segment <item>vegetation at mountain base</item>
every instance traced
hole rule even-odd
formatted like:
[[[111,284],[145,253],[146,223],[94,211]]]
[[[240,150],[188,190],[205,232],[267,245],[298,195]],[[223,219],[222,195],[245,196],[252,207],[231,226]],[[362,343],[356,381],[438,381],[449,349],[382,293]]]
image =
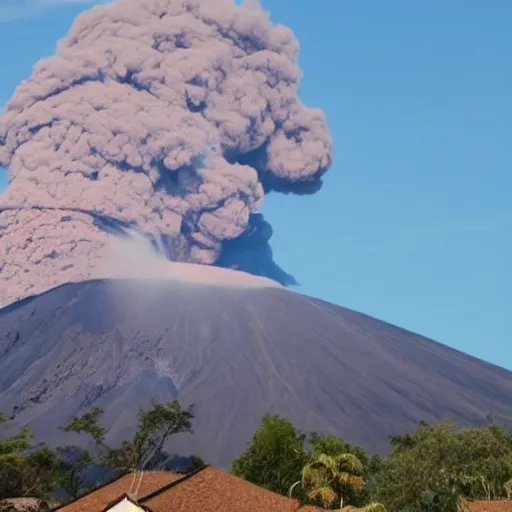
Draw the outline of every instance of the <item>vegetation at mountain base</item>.
[[[492,500],[506,498],[512,473],[512,434],[497,425],[492,424],[481,427],[462,427],[451,421],[446,421],[438,425],[420,424],[414,432],[389,438],[393,451],[384,461],[380,470],[375,476],[373,495],[387,505],[390,510],[407,510],[413,512],[424,510],[446,512],[456,510],[461,498]]]
[[[422,421],[413,431],[389,437],[390,451],[386,457],[371,455],[362,447],[353,445],[336,436],[302,432],[286,419],[276,415],[266,414],[244,452],[233,461],[231,473],[269,490],[327,510],[374,512],[459,512],[463,499],[490,500],[512,498],[512,433],[490,421],[482,427],[468,427],[448,420],[432,426]],[[92,441],[88,450],[71,444],[52,450],[43,443],[36,443],[29,429],[23,428],[8,438],[0,438],[0,499],[29,496],[49,500],[58,492],[67,499],[77,497],[86,492],[91,484],[90,473],[95,471],[95,486],[99,469],[110,478],[120,473],[141,469],[159,469],[186,473],[206,465],[200,457],[193,456],[182,458],[166,453],[164,447],[170,437],[179,433],[193,433],[194,408],[185,409],[175,400],[164,404],[153,401],[149,410],[140,409],[134,434],[117,448],[110,448],[105,441],[105,430],[100,421],[103,411],[97,408],[75,418],[62,428],[62,432],[73,432],[88,436]],[[0,503],[0,512],[10,512],[14,508],[8,503]],[[0,423],[10,420],[0,415]],[[42,506],[33,510],[47,510]]]
[[[328,509],[338,509],[344,505],[350,505],[354,511],[371,504],[375,512],[383,509],[382,504],[379,509],[372,503],[369,488],[366,483],[381,464],[380,456],[370,457],[363,448],[352,445],[333,435],[322,436],[317,433],[306,434],[297,429],[291,422],[277,415],[266,414],[262,421],[246,451],[233,461],[232,468],[233,474],[272,491],[298,499],[305,504],[312,504]]]
[[[19,496],[43,496],[53,490],[59,467],[59,460],[57,454],[42,443],[34,443],[34,436],[28,428],[22,428],[14,435],[6,439],[0,438],[0,499]],[[5,416],[0,415],[0,424],[8,421]]]
[[[306,441],[306,435],[300,431],[288,420],[266,414],[263,418],[260,426],[255,433],[252,441],[245,452],[232,462],[232,473],[259,486],[282,495],[286,495],[291,485],[297,480],[297,476],[308,460],[304,446]]]
[[[500,426],[491,423],[480,427],[466,427],[449,420],[431,426],[422,421],[414,431],[390,437],[390,453],[384,458],[377,455],[370,456],[364,448],[352,445],[335,436],[305,435],[283,417],[266,415],[245,452],[233,462],[232,473],[263,487],[297,498],[304,503],[316,505],[329,510],[356,510],[406,512],[457,512],[463,499],[493,500],[512,497],[512,434]]]
[[[9,438],[0,438],[0,500],[8,498],[27,497],[47,498],[57,491],[64,494],[69,498],[76,498],[97,484],[98,474],[113,476],[129,471],[145,469],[178,470],[186,473],[204,465],[203,460],[196,456],[185,458],[183,463],[177,469],[175,463],[177,456],[166,453],[162,447],[171,435],[192,431],[193,409],[183,409],[178,401],[174,400],[164,404],[153,401],[150,410],[141,409],[138,414],[138,423],[132,439],[124,441],[120,448],[110,448],[105,442],[105,428],[98,422],[103,412],[99,407],[74,419],[60,430],[64,432],[73,432],[90,436],[93,441],[91,448],[86,449],[73,445],[61,446],[52,451],[45,443],[33,443],[34,436],[28,428],[23,428]],[[9,420],[4,416],[0,415],[0,424]],[[3,504],[4,508],[11,505]]]
[[[97,422],[103,411],[96,408],[91,412],[76,418],[62,429],[66,432],[84,433],[90,435],[95,443],[97,450],[96,461],[109,468],[119,473],[143,469],[166,468],[167,464],[174,458],[163,450],[164,445],[170,436],[185,432],[192,433],[193,408],[183,409],[177,400],[171,401],[164,405],[153,400],[151,409],[147,411],[142,409],[138,412],[136,429],[132,439],[123,441],[121,448],[113,449],[107,446],[104,441],[104,428]]]

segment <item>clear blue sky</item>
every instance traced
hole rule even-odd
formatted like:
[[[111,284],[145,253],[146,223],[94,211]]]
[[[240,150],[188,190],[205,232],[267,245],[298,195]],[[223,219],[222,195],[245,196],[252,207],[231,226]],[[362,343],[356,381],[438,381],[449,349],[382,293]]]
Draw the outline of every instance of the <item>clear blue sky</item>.
[[[326,179],[324,189],[314,197],[269,196],[263,210],[275,228],[273,245],[277,261],[302,281],[301,291],[381,318],[512,370],[512,338],[505,322],[512,309],[512,209],[510,197],[512,190],[512,2],[508,0],[465,0],[414,2],[407,0],[318,0],[312,1],[267,0],[262,2],[275,21],[291,26],[303,46],[300,61],[305,76],[300,87],[304,103],[325,109],[335,143],[335,164]],[[0,104],[4,104],[19,81],[27,77],[36,59],[52,54],[57,39],[65,34],[74,16],[85,6],[59,7],[31,18],[0,24],[1,69]]]

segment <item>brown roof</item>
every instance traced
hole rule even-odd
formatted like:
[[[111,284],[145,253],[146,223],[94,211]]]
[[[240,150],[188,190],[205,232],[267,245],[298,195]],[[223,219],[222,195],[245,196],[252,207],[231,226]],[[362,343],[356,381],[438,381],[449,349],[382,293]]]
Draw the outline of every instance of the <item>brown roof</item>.
[[[313,507],[301,507],[297,501],[288,498],[263,489],[242,479],[211,467],[205,467],[170,484],[146,497],[142,497],[137,501],[146,507],[152,512],[187,512],[191,511],[212,512],[263,512],[316,512],[321,509]]]
[[[500,501],[467,501],[465,504],[465,510],[468,512],[512,512],[512,501],[506,500]]]
[[[208,466],[184,476],[165,472],[145,472],[137,495],[136,503],[149,512],[188,512],[192,510],[204,512],[269,512],[319,512],[318,507],[302,506],[296,501],[266,490],[220,470]],[[130,473],[98,488],[78,499],[53,510],[61,512],[105,512],[129,494],[134,474]]]
[[[135,483],[132,488],[132,483],[134,479],[134,473],[129,473],[99,487],[79,498],[58,507],[53,510],[63,512],[100,512],[121,496],[130,492],[130,490],[135,491],[138,484],[138,476],[135,480]],[[145,471],[137,495],[140,497],[151,493],[182,477],[181,475],[160,471]]]

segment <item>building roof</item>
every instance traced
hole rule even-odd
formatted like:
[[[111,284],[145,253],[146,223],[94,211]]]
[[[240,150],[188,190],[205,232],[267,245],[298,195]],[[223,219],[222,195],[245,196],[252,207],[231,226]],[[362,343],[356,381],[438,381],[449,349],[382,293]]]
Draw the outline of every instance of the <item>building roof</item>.
[[[465,510],[468,512],[512,512],[512,501],[508,500],[502,500],[498,501],[465,501]]]
[[[100,512],[120,497],[137,489],[139,481],[135,473],[130,473],[121,476],[95,489],[81,497],[65,504],[59,506],[52,510],[60,512]],[[137,496],[143,496],[161,488],[174,481],[178,480],[183,476],[167,472],[159,471],[145,471],[138,490]]]
[[[223,471],[207,466],[170,484],[147,496],[139,499],[139,503],[152,512],[179,512],[188,511],[217,512],[221,510],[225,512],[315,512],[321,510],[315,507],[302,506],[295,500],[282,496],[259,487],[240,478],[231,475]]]
[[[147,512],[181,512],[188,511],[215,512],[221,511],[226,512],[320,512],[319,508],[300,505],[297,501],[261,488],[244,480],[212,467],[207,466],[187,475],[178,475],[166,472],[144,472],[137,498],[129,494],[134,475],[130,473],[96,489],[78,499],[53,510],[60,512],[107,512],[122,500],[128,498]]]

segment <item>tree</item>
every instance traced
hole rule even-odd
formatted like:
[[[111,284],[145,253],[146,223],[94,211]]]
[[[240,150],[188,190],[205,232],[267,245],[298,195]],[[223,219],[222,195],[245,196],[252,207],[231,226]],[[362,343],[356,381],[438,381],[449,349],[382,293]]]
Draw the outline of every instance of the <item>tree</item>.
[[[124,441],[120,449],[112,449],[105,444],[105,428],[98,423],[103,412],[102,408],[96,408],[72,420],[60,430],[64,432],[85,433],[94,440],[94,446],[89,450],[76,446],[63,446],[51,451],[44,443],[33,444],[33,433],[27,428],[20,429],[12,438],[0,439],[0,499],[29,496],[43,498],[57,489],[64,490],[71,498],[76,498],[88,489],[86,479],[87,471],[94,465],[102,469],[111,468],[118,472],[142,469],[164,468],[171,458],[163,449],[165,443],[171,435],[183,432],[192,432],[191,420],[194,416],[192,408],[183,409],[176,399],[164,405],[152,400],[152,408],[146,411],[141,409],[138,414],[138,424],[132,441]],[[199,457],[190,456],[183,471],[189,472],[205,464]],[[0,424],[9,420],[0,413]]]
[[[462,498],[491,500],[507,496],[505,486],[512,473],[512,435],[496,425],[489,425],[482,427],[462,427],[451,421],[446,421],[438,425],[433,426],[422,423],[416,430],[405,435],[392,438],[393,451],[383,463],[372,490],[373,497],[384,504],[389,510],[413,512],[425,511],[442,512],[454,512]]]
[[[139,409],[137,428],[131,441],[125,440],[120,448],[112,449],[105,444],[104,438],[105,428],[98,424],[98,420],[103,412],[101,408],[96,408],[89,412],[72,420],[63,430],[67,432],[85,433],[90,435],[95,442],[98,449],[96,456],[92,456],[92,460],[105,465],[119,472],[124,472],[145,469],[154,469],[163,465],[170,456],[163,451],[163,447],[170,436],[179,433],[188,432],[192,433],[193,408],[183,409],[177,400],[170,401],[165,405],[153,400],[151,410]]]
[[[192,433],[192,421],[194,414],[192,408],[184,410],[176,399],[164,405],[152,400],[152,409],[146,411],[141,409],[138,414],[138,426],[132,441],[125,441],[119,449],[109,449],[108,462],[109,466],[121,472],[142,469],[155,469],[156,463],[170,457],[163,452],[163,447],[170,436],[186,432]]]
[[[180,473],[184,474],[188,474],[198,470],[206,466],[206,462],[200,457],[192,455],[193,456],[190,456],[187,463],[184,467],[179,470]]]
[[[89,451],[79,447],[70,445],[72,446],[57,447],[57,452],[59,456],[59,474],[56,482],[56,486],[62,488],[71,498],[75,499],[88,490],[89,487],[86,482],[85,474],[87,470],[93,464],[94,459]]]
[[[34,435],[26,426],[9,438],[0,440],[0,499],[30,496],[44,497],[53,490],[55,478],[58,471],[58,459],[55,453],[48,448],[44,443],[33,444]],[[8,421],[5,416],[0,415],[0,424]]]
[[[65,432],[85,433],[89,434],[98,446],[103,446],[105,430],[98,422],[99,417],[104,413],[102,408],[97,407],[86,413],[81,416],[76,417],[67,425],[60,429]]]
[[[345,502],[355,507],[361,507],[368,504],[371,500],[371,496],[369,484],[373,484],[375,475],[379,470],[383,461],[379,455],[374,455],[370,457],[365,449],[357,445],[353,445],[334,435],[326,435],[322,436],[314,432],[309,435],[310,455],[311,461],[317,459],[320,454],[335,456],[348,453],[356,456],[363,466],[362,477],[365,483],[363,487],[345,489]]]
[[[233,461],[231,472],[235,475],[266,489],[280,494],[285,495],[292,484],[300,477],[301,469],[308,461],[308,454],[304,448],[306,435],[294,427],[292,423],[276,415],[266,414],[248,446],[245,452]]]
[[[363,466],[367,465],[369,461],[368,455],[365,449],[361,447],[353,445],[334,435],[326,435],[322,436],[315,432],[312,432],[309,437],[310,452],[314,460],[321,454],[333,456],[339,455],[345,453],[351,453],[357,456]]]
[[[336,455],[328,455],[321,452],[315,459],[304,466],[301,473],[301,478],[292,485],[289,490],[289,495],[291,498],[295,488],[300,486],[310,500],[318,501],[325,508],[330,508],[339,502],[339,509],[342,509],[344,502],[344,497],[347,490],[356,490],[362,488],[364,484],[362,476],[364,469],[362,462],[353,454],[349,453],[343,453]]]
[[[86,472],[94,463],[101,467],[105,466],[110,450],[104,443],[105,430],[103,426],[98,423],[99,419],[104,412],[102,408],[96,407],[92,410],[74,418],[68,424],[60,428],[64,432],[72,432],[80,434],[84,433],[90,436],[94,442],[94,446],[90,449],[84,449],[75,445],[57,447],[57,453],[59,454],[60,466],[60,470],[56,485],[66,492],[72,498],[76,498],[88,490],[89,486],[86,481]]]

